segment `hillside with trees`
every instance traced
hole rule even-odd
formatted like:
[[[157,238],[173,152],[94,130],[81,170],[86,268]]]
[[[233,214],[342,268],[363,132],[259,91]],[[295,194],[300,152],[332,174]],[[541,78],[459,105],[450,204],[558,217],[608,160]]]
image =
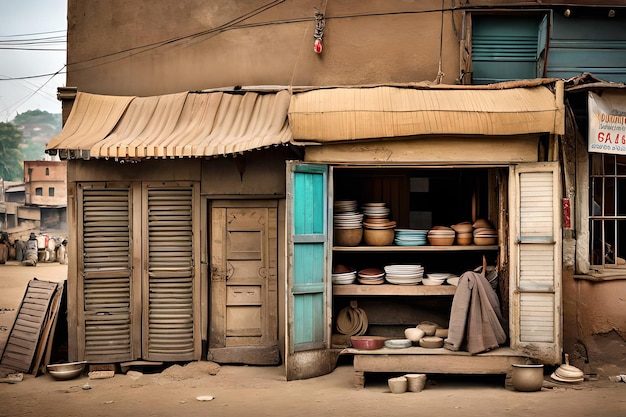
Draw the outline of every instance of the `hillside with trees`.
[[[0,123],[0,178],[11,181],[23,181],[23,160],[40,160],[46,158],[45,149],[46,144],[49,140],[60,132],[62,127],[61,114],[53,114],[40,110],[29,110],[16,116],[10,123]]]

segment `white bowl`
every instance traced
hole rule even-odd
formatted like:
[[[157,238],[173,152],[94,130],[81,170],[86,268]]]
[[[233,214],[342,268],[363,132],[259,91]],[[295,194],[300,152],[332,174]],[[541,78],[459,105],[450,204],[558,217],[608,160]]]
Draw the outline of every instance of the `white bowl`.
[[[83,373],[85,366],[86,362],[71,362],[73,363],[55,364],[51,364],[46,367],[48,372],[54,379],[59,380],[68,380],[73,379],[79,376]]]

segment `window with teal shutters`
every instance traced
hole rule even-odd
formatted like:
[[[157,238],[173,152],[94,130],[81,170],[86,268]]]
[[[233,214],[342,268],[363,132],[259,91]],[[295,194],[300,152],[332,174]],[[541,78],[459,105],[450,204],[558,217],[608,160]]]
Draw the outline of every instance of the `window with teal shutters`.
[[[472,17],[472,84],[487,84],[520,79],[531,79],[543,77],[545,57],[545,48],[547,40],[547,15],[539,15],[512,16],[494,15],[476,15]]]

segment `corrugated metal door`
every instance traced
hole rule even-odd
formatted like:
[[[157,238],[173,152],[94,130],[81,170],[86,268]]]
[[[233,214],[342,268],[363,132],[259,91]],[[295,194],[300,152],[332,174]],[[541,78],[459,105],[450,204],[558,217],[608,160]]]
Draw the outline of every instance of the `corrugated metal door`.
[[[543,76],[548,22],[546,14],[526,16],[480,15],[472,15],[472,84],[487,84],[520,79],[532,79]]]
[[[547,364],[555,364],[561,361],[562,338],[561,323],[561,256],[562,250],[560,222],[560,188],[558,163],[525,164],[512,167],[510,175],[510,211],[511,283],[510,290],[511,312],[511,346],[516,349],[521,349],[531,356]]]
[[[194,204],[197,187],[193,184],[143,184],[143,202],[146,212],[143,218],[143,255],[144,263],[143,322],[145,326],[143,330],[143,358],[148,360],[171,361],[198,360],[201,348],[199,333],[199,315],[196,311],[199,304],[199,293],[195,277],[199,276],[197,263],[199,247],[198,233],[194,233],[195,220],[200,216],[196,213],[198,204]]]
[[[286,367],[288,380],[312,377],[330,372],[332,367],[328,360],[328,352],[330,332],[330,318],[328,296],[329,287],[326,268],[328,245],[327,225],[328,213],[327,205],[328,193],[328,168],[325,166],[289,163],[288,168],[287,201],[287,224],[288,288],[287,292],[288,316]]]
[[[79,357],[88,361],[123,361],[135,359],[140,355],[136,349],[140,336],[139,312],[134,301],[137,294],[132,274],[132,241],[131,230],[133,207],[131,199],[131,188],[129,184],[99,185],[80,184],[78,188],[79,214],[79,235],[83,238],[78,243],[80,278],[78,283],[79,305],[77,310],[79,323],[78,336]]]

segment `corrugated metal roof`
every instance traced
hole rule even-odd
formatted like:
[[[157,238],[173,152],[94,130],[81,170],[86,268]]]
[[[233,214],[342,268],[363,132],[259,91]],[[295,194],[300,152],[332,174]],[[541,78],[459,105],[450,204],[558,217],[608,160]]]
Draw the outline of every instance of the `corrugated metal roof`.
[[[70,114],[60,134],[52,138],[45,149],[88,150],[97,142],[104,139],[113,129],[134,97],[128,96],[118,96],[96,95],[85,93],[78,93]]]
[[[274,93],[247,92],[238,94],[222,92],[200,93],[187,92],[151,97],[115,97],[78,93],[72,111],[62,132],[50,141],[46,150],[56,150],[62,153],[68,151],[77,157],[106,158],[152,158],[195,157],[231,154],[290,142],[292,138],[287,119],[290,96],[289,91],[284,90]]]
[[[502,89],[470,88],[441,89],[427,88],[421,89],[386,86],[367,88],[337,88],[312,90],[293,95],[289,111],[289,122],[295,142],[329,142],[373,138],[396,137],[419,135],[515,135],[539,133],[564,134],[563,82],[556,81],[556,93],[543,85],[524,88],[506,88]]]

